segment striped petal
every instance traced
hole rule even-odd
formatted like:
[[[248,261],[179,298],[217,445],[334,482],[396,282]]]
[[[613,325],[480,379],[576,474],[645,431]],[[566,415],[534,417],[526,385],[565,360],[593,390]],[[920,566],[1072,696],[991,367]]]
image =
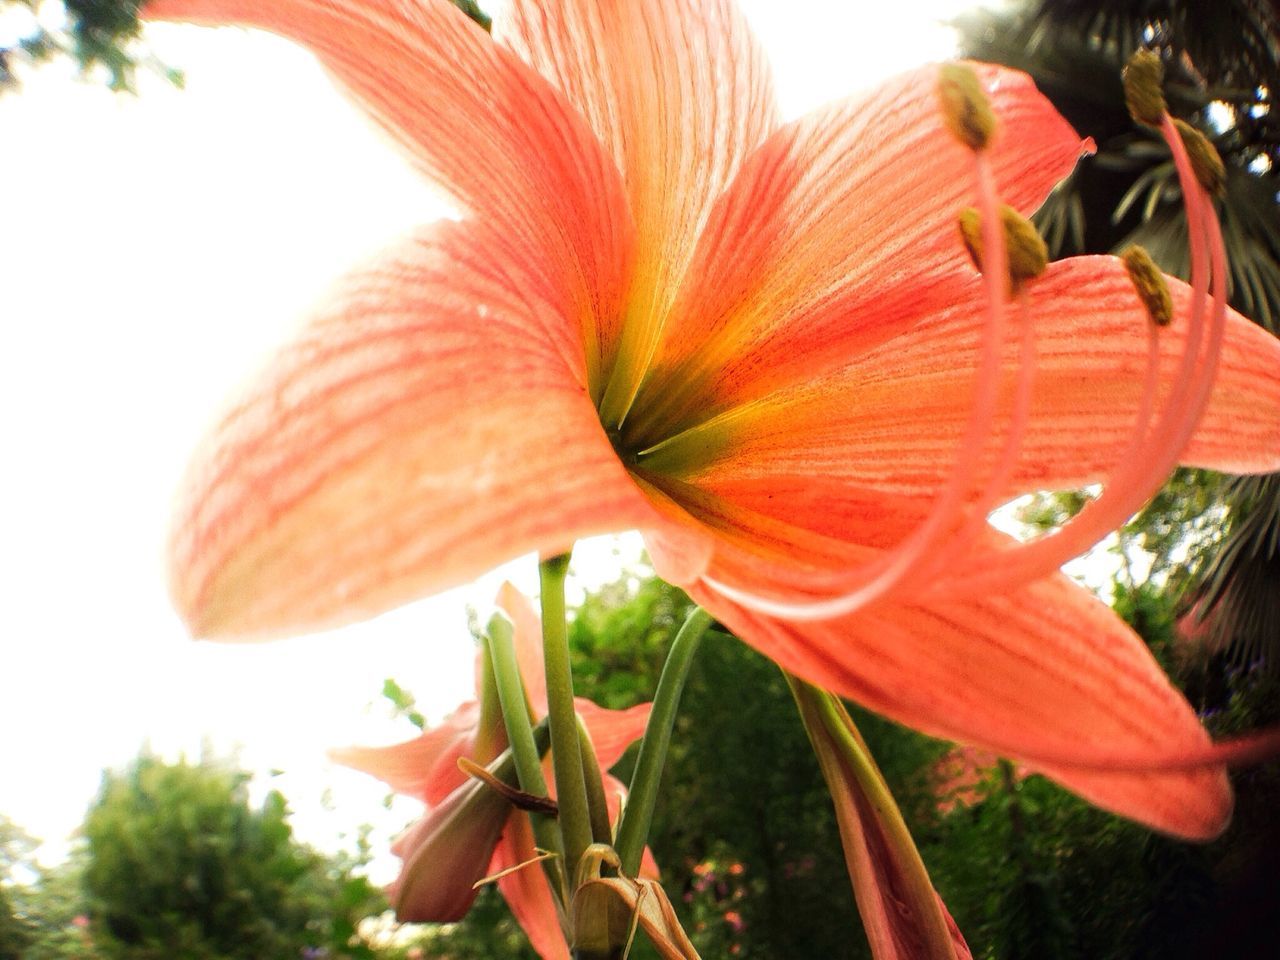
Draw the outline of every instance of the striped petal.
[[[254,388],[220,423],[193,463],[180,501],[171,546],[172,587],[177,606],[197,635],[254,636],[316,628],[370,615],[460,582],[527,551],[562,551],[579,537],[663,523],[623,469],[602,430],[584,389],[542,330],[537,305],[512,286],[496,253],[479,243],[467,224],[444,224],[421,232],[345,283],[298,340],[276,357]]]
[[[686,482],[714,489],[725,483],[811,475],[842,480],[868,491],[911,500],[930,497],[950,472],[968,418],[984,315],[981,285],[974,279],[949,303],[880,348],[862,356],[838,374],[813,381],[687,434],[665,454],[667,462],[686,464]],[[1120,262],[1110,257],[1079,257],[1057,263],[1029,289],[1030,317],[1035,326],[1037,357],[1031,415],[1017,469],[1008,493],[1077,487],[1103,479],[1121,454],[1134,428],[1148,350],[1148,318]],[[1209,407],[1183,457],[1185,463],[1233,472],[1280,471],[1280,341],[1232,311],[1228,318],[1220,368]],[[1163,397],[1171,395],[1188,324],[1190,292],[1186,285],[1170,279],[1177,319],[1161,332]],[[1017,345],[1009,343],[1005,355],[1006,399],[1016,372]],[[1007,426],[1007,405],[991,431],[1001,437]]]
[[[517,0],[495,26],[495,35],[506,41],[574,104],[612,155],[623,177],[636,224],[638,247],[636,275],[618,362],[631,368],[613,376],[633,390],[713,204],[746,157],[769,134],[776,123],[771,80],[766,59],[731,0],[569,0],[551,5],[532,0]]]
[[[516,271],[520,288],[557,308],[545,316],[557,348],[586,379],[599,376],[598,328],[617,322],[630,268],[632,230],[625,194],[616,167],[584,120],[562,95],[511,52],[499,46],[447,0],[151,0],[143,11],[145,18],[258,27],[275,32],[310,49],[363,109],[401,145],[422,170],[476,216],[488,245],[503,256],[505,269]]]
[[[1064,576],[1055,575],[1010,593],[936,602],[898,603],[873,606],[854,615],[813,623],[784,622],[748,611],[699,585],[690,590],[691,596],[747,641],[791,672],[926,733],[978,746],[1023,761],[1098,805],[1170,833],[1193,838],[1212,838],[1224,828],[1232,806],[1229,786],[1220,768],[1168,773],[1098,772],[1061,764],[1109,758],[1118,752],[1166,756],[1179,749],[1200,750],[1209,741],[1192,710],[1163,674],[1144,644],[1107,606]],[[732,582],[744,573],[731,551],[720,551],[716,575]]]
[[[945,275],[969,268],[956,237],[955,216],[974,196],[971,155],[945,130],[935,91],[935,66],[884,83],[864,97],[838,102],[779,130],[749,160],[712,213],[649,378],[638,399],[630,426],[638,450],[646,438],[656,441],[787,384],[837,366],[899,332],[951,296]],[[1035,208],[1073,165],[1085,146],[1025,75],[997,67],[977,66],[1004,129],[989,154],[1004,201],[1026,212]]]

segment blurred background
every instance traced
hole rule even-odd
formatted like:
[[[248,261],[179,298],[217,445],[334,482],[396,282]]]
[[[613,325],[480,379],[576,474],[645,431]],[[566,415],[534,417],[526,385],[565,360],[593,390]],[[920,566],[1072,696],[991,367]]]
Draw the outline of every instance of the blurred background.
[[[0,399],[7,453],[0,477],[0,571],[5,587],[0,718],[0,958],[532,957],[500,898],[486,893],[462,925],[396,928],[377,889],[395,873],[388,842],[421,808],[324,759],[327,746],[401,741],[472,695],[472,629],[505,577],[532,593],[537,571],[529,558],[468,587],[343,631],[254,647],[192,644],[166,602],[162,556],[169,500],[202,429],[342,270],[415,224],[451,213],[337,94],[310,56],[275,38],[244,31],[137,25],[133,0],[0,1],[0,182],[3,186]],[[918,63],[960,54],[1025,68],[1098,152],[1052,195],[1036,218],[1056,257],[1143,242],[1168,272],[1186,275],[1185,225],[1168,151],[1128,119],[1119,85],[1120,65],[1140,45],[1168,51],[1170,108],[1212,137],[1228,164],[1222,212],[1237,309],[1275,332],[1280,311],[1279,120],[1270,109],[1280,74],[1278,6],[1264,0],[1021,2],[983,9],[941,0],[882,11],[862,3],[741,1],[772,59],[785,114],[791,117]],[[1238,811],[1230,832],[1210,846],[1179,844],[1090,808],[1037,776],[858,713],[858,720],[898,797],[940,891],[978,958],[1274,957],[1280,949],[1280,766],[1237,771]],[[681,712],[653,844],[670,894],[704,957],[866,957],[827,794],[778,671],[734,639],[713,634],[704,645]],[[1076,570],[1136,627],[1218,736],[1280,721],[1280,481],[1184,471],[1121,534]],[[650,576],[633,537],[585,544],[575,555],[574,665],[581,693],[614,708],[650,699],[667,644],[689,601]],[[1003,520],[1030,533],[1063,522],[1090,493],[1068,490],[1021,501]],[[502,5],[459,3],[479,19]]]

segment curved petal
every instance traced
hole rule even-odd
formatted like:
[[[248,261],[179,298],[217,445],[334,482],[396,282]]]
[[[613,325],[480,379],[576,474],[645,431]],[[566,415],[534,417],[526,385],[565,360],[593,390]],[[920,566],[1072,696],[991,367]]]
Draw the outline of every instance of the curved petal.
[[[1140,639],[1103,603],[1062,575],[1056,575],[1011,593],[944,602],[874,606],[851,616],[815,623],[788,623],[753,613],[698,585],[689,594],[742,637],[791,672],[926,733],[984,747],[1025,762],[1098,805],[1170,833],[1195,838],[1212,838],[1225,827],[1231,808],[1231,792],[1221,768],[1171,773],[1098,772],[1038,762],[1038,757],[1077,758],[1081,763],[1122,750],[1160,754],[1203,747],[1209,740],[1188,704],[1167,680]],[[730,559],[719,575],[733,579]]]
[[[351,621],[450,586],[527,551],[561,551],[579,537],[664,522],[629,478],[605,437],[584,389],[537,327],[537,308],[509,285],[493,252],[479,245],[466,224],[441,224],[407,241],[372,267],[349,279],[298,341],[281,352],[246,398],[223,419],[189,471],[171,542],[172,587],[176,604],[197,635],[258,636]]]
[[[384,747],[367,747],[355,746],[331,749],[328,756],[335,762],[371,775],[385,782],[393,791],[418,798],[432,804],[438,803],[466,779],[456,767],[456,759],[470,751],[478,713],[474,701],[461,706],[440,725],[407,742]],[[441,776],[452,765],[454,776]]]
[[[508,818],[502,837],[494,851],[490,869],[491,876],[524,865],[522,869],[505,874],[496,883],[516,920],[528,937],[533,948],[543,960],[570,960],[570,954],[565,936],[558,921],[558,911],[541,863],[530,863],[538,855],[528,815],[516,813]]]
[[[580,697],[575,699],[576,712],[582,720],[596,753],[597,764],[602,771],[606,771],[617,763],[630,745],[644,734],[652,704],[644,703],[622,710],[614,710],[601,707],[589,700]]]
[[[668,462],[690,464],[686,481],[711,488],[749,478],[816,476],[841,479],[870,491],[910,498],[929,497],[949,474],[968,418],[984,310],[980,284],[974,279],[958,299],[835,375],[818,379],[686,435],[683,449],[669,451]],[[1134,428],[1148,349],[1148,318],[1120,262],[1112,257],[1081,257],[1055,263],[1028,291],[1037,355],[1030,419],[1009,493],[1077,487],[1103,479],[1123,451]],[[1228,318],[1220,368],[1208,409],[1182,459],[1185,463],[1233,472],[1280,471],[1280,341],[1232,311]],[[1191,292],[1184,283],[1169,279],[1177,320],[1161,331],[1163,398],[1170,394],[1186,334]],[[1018,345],[1007,343],[1005,405],[991,430],[997,438],[1005,434]]]
[[[370,116],[406,149],[413,160],[481,221],[489,247],[502,251],[508,269],[519,269],[519,287],[552,302],[558,309],[545,317],[557,348],[585,377],[596,378],[600,364],[596,328],[616,323],[629,274],[632,228],[620,176],[606,151],[565,97],[509,51],[499,46],[447,0],[151,0],[142,14],[147,18],[260,27],[296,41],[311,50]]]
[[[724,410],[842,363],[893,335],[949,297],[949,290],[937,288],[949,272],[969,269],[954,223],[958,210],[973,203],[972,155],[947,132],[936,100],[936,67],[927,67],[885,83],[866,96],[836,103],[781,129],[750,158],[712,213],[650,376],[638,400],[631,428],[640,439],[660,440]],[[1026,213],[1035,208],[1086,147],[1024,74],[985,65],[976,65],[1004,129],[988,152],[1003,199]]]
[[[776,121],[771,80],[766,59],[731,0],[568,0],[555,4],[515,0],[507,17],[498,19],[493,30],[566,95],[588,121],[622,171],[638,234],[637,282],[625,328],[623,353],[643,366],[712,205],[746,157],[771,131]]]

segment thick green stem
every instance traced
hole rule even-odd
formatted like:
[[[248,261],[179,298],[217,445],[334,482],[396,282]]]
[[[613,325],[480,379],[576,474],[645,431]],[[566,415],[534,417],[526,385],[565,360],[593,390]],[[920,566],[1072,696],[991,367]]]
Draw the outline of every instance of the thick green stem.
[[[539,796],[546,796],[548,792],[541,765],[542,751],[537,747],[530,719],[529,708],[514,646],[512,624],[504,615],[496,612],[487,625],[485,636],[508,740],[515,762],[520,790]],[[554,817],[544,813],[530,812],[531,823],[538,847],[557,854],[557,859],[563,861],[564,851]],[[562,904],[567,902],[568,896],[561,864],[549,859],[543,863],[552,887]]]
[[[575,709],[567,632],[564,588],[569,562],[568,554],[540,561],[541,599],[545,670],[553,765],[559,811],[559,824],[565,855],[565,876],[573,877],[583,853],[592,841],[592,836]]]
[[[663,768],[680,699],[695,654],[703,636],[715,619],[705,611],[695,606],[673,642],[661,675],[630,786],[630,794],[619,824],[616,847],[623,875],[633,877],[637,875],[650,828]]]

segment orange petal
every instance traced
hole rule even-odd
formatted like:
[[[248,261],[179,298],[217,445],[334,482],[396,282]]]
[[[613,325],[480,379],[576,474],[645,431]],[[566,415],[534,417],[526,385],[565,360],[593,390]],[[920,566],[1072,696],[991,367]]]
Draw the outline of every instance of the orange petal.
[[[601,707],[589,700],[580,697],[575,699],[575,710],[585,725],[595,751],[598,765],[602,771],[606,771],[618,762],[631,743],[643,736],[652,705],[648,703],[639,704],[623,710],[614,710]]]
[[[176,603],[197,636],[248,637],[309,629],[364,617],[466,580],[522,552],[561,552],[579,537],[663,523],[624,470],[600,427],[586,392],[541,331],[525,296],[507,284],[492,250],[478,248],[466,224],[441,224],[405,242],[374,266],[348,280],[299,340],[279,354],[245,399],[225,417],[199,452],[180,499],[171,546],[172,588]]]
[[[629,270],[632,238],[630,218],[619,172],[598,140],[563,95],[510,52],[497,44],[447,0],[155,0],[145,5],[144,17],[213,25],[236,24],[270,30],[308,47],[352,96],[432,178],[482,221],[487,244],[517,274],[518,287],[555,305],[553,320],[556,347],[583,373],[583,343],[587,344],[585,376],[598,377],[597,325],[617,322]]]
[[[469,702],[462,705],[439,726],[410,741],[386,747],[366,747],[354,746],[329,750],[329,756],[333,761],[381,779],[395,792],[419,798],[434,806],[467,779],[456,766],[457,758],[471,753],[478,714],[477,703]]]
[[[528,865],[499,879],[498,886],[515,918],[528,937],[533,948],[543,960],[569,960],[570,954],[565,936],[559,924],[557,908],[541,863],[528,863],[538,855],[528,815],[517,813],[508,818],[502,837],[494,851],[490,875],[524,864]]]
[[[739,477],[820,475],[896,496],[928,498],[949,473],[968,418],[984,310],[980,284],[975,279],[956,301],[833,376],[810,383],[705,429],[702,455],[713,462],[690,468],[690,480],[711,488]],[[1120,261],[1110,257],[1079,257],[1052,264],[1045,275],[1029,287],[1030,315],[1036,329],[1037,361],[1030,419],[1009,496],[1030,490],[1077,487],[1104,479],[1127,444],[1135,423],[1147,357],[1149,320]],[[1185,463],[1233,472],[1280,471],[1280,341],[1233,311],[1229,313],[1219,374],[1208,409],[1182,459]],[[1169,279],[1176,311],[1174,323],[1161,331],[1163,398],[1169,396],[1188,325],[1190,290],[1184,283]],[[1017,346],[1007,343],[1005,376],[1011,386],[1016,370]],[[1010,388],[992,433],[1001,437],[1006,429]],[[670,459],[697,460],[686,452],[674,451]]]
[[[720,411],[842,363],[898,332],[947,296],[934,288],[948,273],[969,268],[955,228],[955,216],[974,196],[971,155],[945,130],[935,91],[935,66],[894,79],[862,97],[839,102],[782,128],[751,157],[712,213],[651,374],[637,404],[632,431],[658,440]],[[1001,68],[977,65],[1004,129],[989,152],[1003,200],[1028,213],[1073,166],[1085,146],[1025,75]]]
[[[638,378],[712,205],[747,156],[775,126],[775,108],[767,61],[735,6],[728,0],[569,0],[551,5],[533,0],[515,0],[508,17],[497,20],[494,31],[567,96],[589,122],[622,171],[636,225],[638,246],[637,277],[625,328],[623,352],[632,360],[632,376]]]
[[[689,593],[746,641],[804,678],[926,733],[979,746],[1025,762],[1098,805],[1170,833],[1193,838],[1213,838],[1225,827],[1231,808],[1230,788],[1220,768],[1171,773],[1101,772],[1054,766],[1037,758],[1106,758],[1117,752],[1168,754],[1179,749],[1201,750],[1209,741],[1192,710],[1163,674],[1142,641],[1106,605],[1064,576],[1056,575],[1010,593],[934,603],[877,605],[851,616],[815,623],[788,623],[749,612],[700,586]],[[729,562],[718,576],[733,583],[736,572]]]

